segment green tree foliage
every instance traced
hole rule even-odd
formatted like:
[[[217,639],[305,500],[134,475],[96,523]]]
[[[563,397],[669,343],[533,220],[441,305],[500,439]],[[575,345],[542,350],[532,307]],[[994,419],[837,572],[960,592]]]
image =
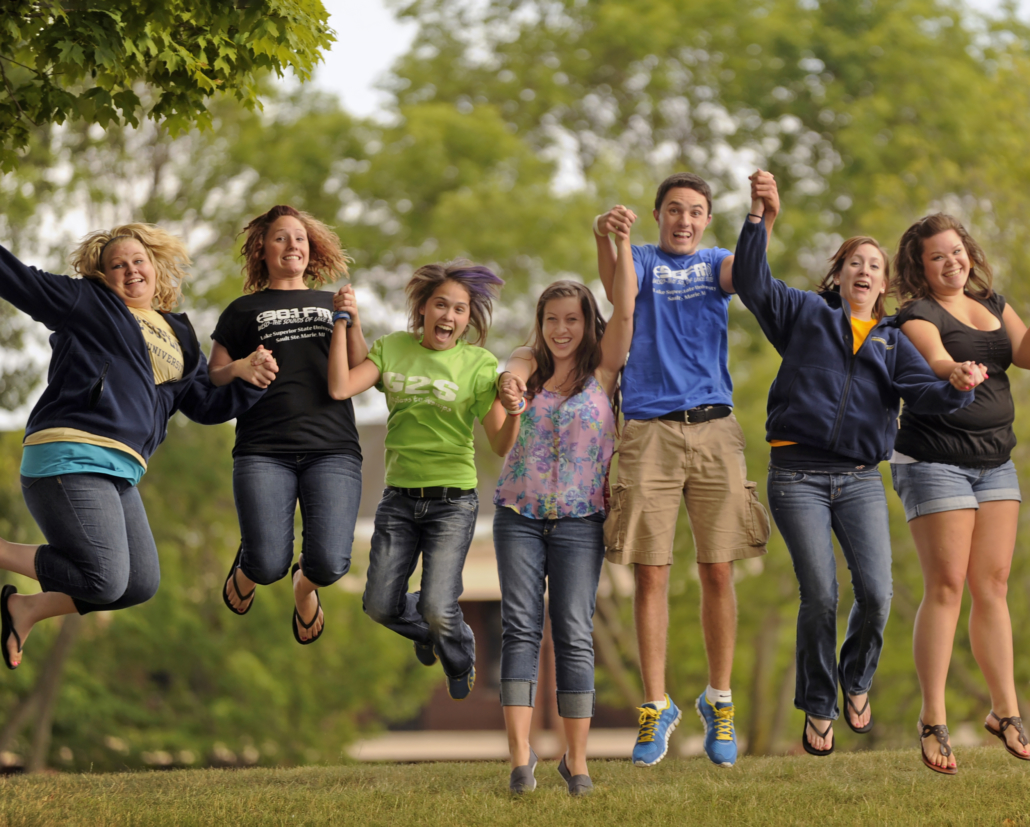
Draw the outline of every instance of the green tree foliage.
[[[5,4],[0,30],[0,169],[12,169],[19,150],[27,145],[31,126],[79,120],[104,127],[128,123],[137,126],[142,116],[164,123],[173,136],[195,125],[211,125],[207,102],[216,93],[227,93],[251,109],[259,104],[259,79],[264,72],[290,70],[305,80],[336,37],[327,25],[328,16],[319,0],[243,0],[235,4],[190,0],[136,0],[131,3],[76,0],[14,0]],[[142,104],[141,87],[154,91],[148,106]]]

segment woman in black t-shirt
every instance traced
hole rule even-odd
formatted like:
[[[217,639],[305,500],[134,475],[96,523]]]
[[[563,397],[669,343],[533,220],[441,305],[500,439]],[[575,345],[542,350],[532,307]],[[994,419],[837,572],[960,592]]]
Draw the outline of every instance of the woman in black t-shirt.
[[[233,359],[256,350],[273,353],[280,370],[262,400],[237,420],[233,483],[242,541],[222,591],[228,609],[244,615],[253,603],[256,585],[267,585],[285,576],[293,559],[295,510],[299,501],[303,523],[302,555],[292,569],[295,604],[291,628],[298,643],[308,644],[320,637],[324,622],[317,589],[334,583],[348,571],[361,490],[361,455],[351,400],[335,401],[328,394],[327,369],[334,314],[332,293],[310,289],[346,274],[346,257],[335,234],[320,221],[289,206],[277,206],[247,224],[242,252],[245,258],[245,295],[231,303],[222,314],[212,337],[211,380],[218,385]],[[354,322],[348,331],[349,360],[357,364],[368,355],[350,285],[339,292]]]
[[[920,560],[925,588],[914,627],[914,656],[922,692],[920,739],[923,761],[931,770],[952,775],[957,771],[946,727],[945,686],[965,581],[971,592],[970,635],[972,650],[989,687],[992,706],[984,725],[1017,758],[1030,760],[1030,747],[1020,719],[1014,682],[1012,633],[1006,595],[1021,497],[1010,453],[1016,442],[1012,429],[1014,410],[1006,370],[1010,364],[1030,368],[1030,338],[1021,319],[992,288],[992,271],[982,250],[956,218],[936,213],[914,224],[902,237],[896,259],[902,328],[939,377],[947,377],[957,364],[967,365],[985,376],[971,405],[948,415],[917,415],[905,409],[891,464],[895,488],[901,496]]]

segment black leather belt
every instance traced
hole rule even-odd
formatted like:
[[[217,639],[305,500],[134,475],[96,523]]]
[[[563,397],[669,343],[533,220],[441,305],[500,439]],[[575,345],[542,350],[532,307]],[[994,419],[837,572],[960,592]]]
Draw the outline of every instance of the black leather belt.
[[[726,405],[713,405],[709,406],[698,406],[685,411],[675,411],[655,418],[662,420],[684,423],[695,424],[722,418],[731,414],[732,408]]]
[[[424,499],[433,499],[454,498],[474,492],[477,489],[464,489],[449,487],[402,488],[393,486],[386,486],[391,490],[399,492],[411,498]]]

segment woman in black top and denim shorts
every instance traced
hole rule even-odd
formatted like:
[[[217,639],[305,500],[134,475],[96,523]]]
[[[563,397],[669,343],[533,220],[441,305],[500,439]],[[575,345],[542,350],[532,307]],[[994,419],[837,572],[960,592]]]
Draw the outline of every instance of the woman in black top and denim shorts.
[[[1030,747],[1020,719],[1014,682],[1012,632],[1006,597],[1008,576],[1014,549],[1020,500],[1018,479],[1009,455],[1016,442],[1012,429],[1014,409],[1006,371],[1010,364],[1030,368],[1030,338],[1021,319],[992,288],[992,272],[983,252],[961,224],[951,216],[936,213],[917,222],[902,236],[896,260],[902,328],[939,377],[947,376],[959,363],[969,365],[985,375],[972,405],[948,415],[919,415],[904,410],[892,460],[893,483],[903,502],[922,567],[925,587],[914,628],[914,655],[923,697],[919,727],[923,762],[932,770],[948,774],[957,772],[946,728],[945,687],[965,581],[971,591],[970,636],[972,651],[988,685],[993,705],[984,724],[1016,758],[1030,760]]]

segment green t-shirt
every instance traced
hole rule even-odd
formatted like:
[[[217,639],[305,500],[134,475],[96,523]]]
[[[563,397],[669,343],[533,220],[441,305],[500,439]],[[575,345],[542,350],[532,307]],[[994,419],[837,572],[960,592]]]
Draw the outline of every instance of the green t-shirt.
[[[486,349],[460,341],[448,350],[438,351],[423,347],[411,333],[400,331],[382,337],[373,344],[368,357],[380,371],[381,377],[375,388],[385,393],[389,411],[386,441],[386,484],[407,488],[444,486],[471,489],[477,485],[473,443],[473,425],[476,418],[482,420],[496,398],[497,359]]]

